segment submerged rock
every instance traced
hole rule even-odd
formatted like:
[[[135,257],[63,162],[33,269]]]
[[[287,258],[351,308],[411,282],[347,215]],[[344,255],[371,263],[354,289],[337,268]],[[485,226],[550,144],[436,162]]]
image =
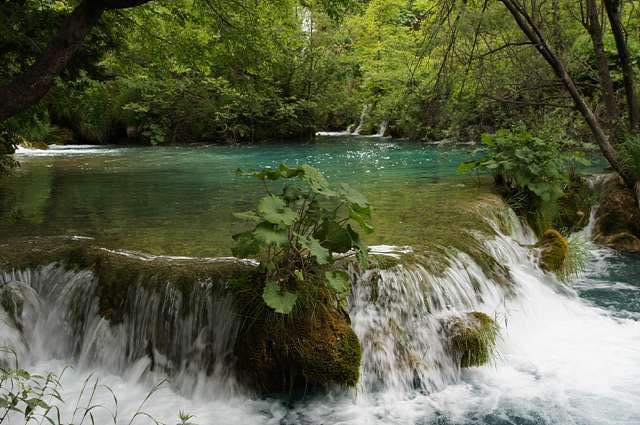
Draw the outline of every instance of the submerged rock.
[[[603,184],[600,204],[596,212],[595,235],[596,243],[621,251],[634,252],[640,252],[640,212],[637,201],[633,192],[625,187],[620,178],[614,175],[608,178]]]
[[[2,143],[0,143],[0,155],[8,154],[12,154],[15,153],[15,150],[13,146],[8,144]]]
[[[539,264],[542,269],[551,272],[557,272],[561,271],[569,253],[569,244],[565,237],[557,231],[552,229],[549,229],[544,232],[542,237],[537,245],[541,250]]]
[[[498,326],[493,319],[484,313],[480,312],[470,312],[461,317],[456,317],[448,321],[444,327],[448,337],[448,347],[450,352],[459,363],[462,368],[476,367],[486,364],[491,358],[493,354],[499,329]]]

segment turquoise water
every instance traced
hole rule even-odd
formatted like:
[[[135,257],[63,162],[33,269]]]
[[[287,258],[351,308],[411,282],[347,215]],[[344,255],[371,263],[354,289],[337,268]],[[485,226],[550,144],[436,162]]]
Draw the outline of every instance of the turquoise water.
[[[0,237],[44,235],[69,235],[93,237],[106,246],[161,254],[207,256],[228,255],[232,234],[241,229],[241,224],[234,221],[231,213],[251,209],[264,191],[259,181],[234,175],[237,168],[253,169],[285,163],[290,164],[309,163],[319,168],[333,182],[347,181],[365,193],[371,200],[378,230],[369,242],[403,245],[417,243],[424,234],[422,230],[437,224],[439,218],[455,215],[461,203],[487,190],[478,187],[474,179],[458,175],[456,165],[469,155],[466,149],[442,149],[413,143],[359,138],[330,138],[310,143],[245,146],[162,147],[156,148],[80,148],[20,153],[17,157],[22,165],[13,176],[0,182]]]
[[[359,138],[330,138],[307,144],[139,148],[72,148],[42,152],[22,152],[17,156],[23,166],[11,177],[0,182],[0,239],[22,236],[57,235],[80,235],[96,238],[100,245],[160,254],[205,256],[228,255],[232,234],[241,228],[231,213],[251,208],[262,192],[255,180],[235,176],[236,168],[251,169],[283,163],[309,163],[321,169],[332,182],[347,181],[368,195],[373,205],[377,230],[370,243],[421,247],[432,243],[455,244],[465,237],[464,230],[478,225],[478,214],[473,212],[477,202],[493,198],[487,185],[480,185],[475,178],[457,174],[456,165],[470,155],[467,148],[440,148],[401,141]],[[640,395],[638,391],[640,344],[640,268],[637,256],[596,249],[586,274],[569,289],[535,267],[525,240],[508,240],[499,245],[506,251],[497,258],[513,271],[516,292],[490,308],[504,322],[497,359],[490,365],[463,371],[458,380],[430,394],[420,391],[357,394],[331,394],[292,405],[279,400],[244,397],[238,399],[188,398],[168,388],[149,401],[149,408],[169,424],[180,408],[196,415],[195,423],[282,424],[493,424],[497,425],[582,424],[637,424],[640,419]],[[123,396],[122,409],[135,410],[150,388],[131,371],[124,377],[103,372],[105,382]],[[71,371],[65,387],[75,395],[89,372],[80,368]],[[65,366],[65,360],[49,359],[37,366],[43,371]],[[477,303],[491,302],[491,293]]]

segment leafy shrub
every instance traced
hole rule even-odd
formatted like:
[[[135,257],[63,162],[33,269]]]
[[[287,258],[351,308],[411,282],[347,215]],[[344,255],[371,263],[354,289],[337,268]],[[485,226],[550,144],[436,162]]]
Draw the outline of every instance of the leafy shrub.
[[[580,236],[571,236],[567,238],[568,246],[567,255],[562,267],[557,274],[560,280],[566,283],[569,283],[579,278],[585,270],[589,262],[592,257],[592,253],[588,241]]]
[[[635,136],[627,138],[624,142],[619,145],[618,149],[620,153],[622,161],[626,167],[634,171],[638,175],[640,175],[640,136]]]
[[[544,140],[521,128],[512,130],[502,129],[493,134],[484,134],[481,139],[483,146],[474,153],[481,158],[460,164],[459,168],[460,172],[468,172],[473,170],[488,171],[514,192],[525,191],[544,202],[558,201],[564,194],[563,188],[569,181],[572,170],[578,165],[588,165],[589,161],[585,159],[583,153],[574,151],[567,151],[567,144],[560,140],[552,138]]]
[[[266,196],[260,199],[256,210],[235,214],[236,217],[254,223],[252,229],[235,235],[234,255],[241,257],[256,257],[260,262],[260,270],[264,278],[263,301],[278,313],[288,314],[292,312],[298,298],[298,290],[318,286],[325,287],[337,297],[338,302],[344,303],[350,288],[349,277],[345,271],[331,269],[334,253],[355,254],[361,263],[366,264],[368,248],[351,224],[357,224],[366,232],[372,232],[370,206],[366,198],[344,182],[336,187],[331,186],[319,170],[308,165],[293,167],[281,165],[276,169],[267,168],[254,172],[244,172],[238,169],[237,175],[254,177],[264,182]],[[268,188],[267,181],[283,180],[285,184],[281,192],[276,195]]]
[[[0,365],[0,423],[4,422],[13,423],[11,419],[20,417],[24,418],[24,424],[33,423],[56,425],[62,425],[68,423],[80,425],[87,423],[95,424],[94,411],[99,409],[108,411],[114,424],[119,423],[125,419],[118,416],[118,400],[116,394],[108,387],[100,383],[99,379],[92,374],[87,377],[77,398],[74,402],[75,407],[71,418],[62,417],[61,409],[66,402],[62,395],[62,386],[61,379],[66,369],[59,376],[51,372],[45,375],[33,374],[20,367],[17,354],[14,349],[1,347],[0,351],[3,355]],[[143,410],[146,403],[167,381],[162,380],[151,389],[136,411],[127,423],[131,425],[137,417],[145,418],[156,424],[160,423],[150,414]],[[99,390],[107,391],[113,398],[113,411],[106,406],[98,403],[95,398]],[[180,410],[177,425],[195,425],[191,420],[195,417]]]

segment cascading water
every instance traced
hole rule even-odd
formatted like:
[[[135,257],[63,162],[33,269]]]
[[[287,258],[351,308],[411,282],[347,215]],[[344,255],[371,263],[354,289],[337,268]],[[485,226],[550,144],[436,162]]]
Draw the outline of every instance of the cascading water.
[[[365,120],[369,112],[371,106],[367,103],[363,108],[360,117],[359,122],[352,134],[355,135],[360,135],[361,131],[364,126]]]
[[[230,371],[231,351],[238,328],[233,311],[233,300],[216,293],[212,286],[203,281],[188,299],[169,286],[153,291],[140,287],[126,296],[132,307],[119,325],[109,327],[97,314],[95,279],[91,271],[69,271],[57,265],[1,275],[4,301],[9,293],[15,304],[2,303],[6,316],[0,332],[2,344],[15,346],[21,361],[36,371],[61,371],[66,363],[76,367],[64,373],[64,397],[73,400],[79,396],[85,379],[98,379],[120,396],[118,423],[127,423],[143,401],[145,411],[164,423],[174,420],[181,409],[195,415],[194,423],[283,424],[314,423],[371,424],[461,423],[530,424],[631,424],[640,422],[640,392],[636,384],[640,379],[640,327],[635,320],[614,317],[607,311],[580,300],[575,292],[538,268],[529,246],[534,236],[509,212],[491,220],[496,236],[481,241],[487,254],[509,270],[509,283],[496,281],[468,252],[450,252],[447,267],[434,267],[432,256],[418,253],[388,269],[356,272],[350,314],[353,327],[363,346],[360,385],[355,393],[336,392],[300,402],[291,407],[276,399],[255,399],[238,385]],[[463,370],[447,351],[446,320],[471,311],[482,311],[495,318],[501,326],[496,358],[487,366]],[[147,392],[167,373],[173,382],[144,402]],[[109,391],[98,391],[93,402],[113,406]],[[113,423],[108,411],[96,412],[95,423]],[[148,350],[150,346],[165,346],[163,353]],[[72,418],[73,403],[63,414]]]
[[[51,265],[20,271],[5,272],[0,274],[2,305],[11,305],[0,334],[0,344],[16,349],[21,364],[36,364],[53,359],[71,360],[81,369],[99,368],[114,374],[135,375],[138,380],[146,375],[163,376],[170,373],[174,387],[185,395],[207,397],[226,397],[237,393],[241,390],[231,371],[232,353],[240,323],[236,318],[233,299],[221,292],[210,282],[196,282],[188,298],[170,284],[151,290],[141,285],[131,288],[126,295],[127,313],[113,325],[98,314],[97,281],[93,272],[86,270],[76,271],[57,264]]]

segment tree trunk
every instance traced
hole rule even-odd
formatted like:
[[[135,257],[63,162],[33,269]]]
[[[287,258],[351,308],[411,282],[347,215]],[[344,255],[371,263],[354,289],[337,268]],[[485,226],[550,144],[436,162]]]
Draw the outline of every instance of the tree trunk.
[[[629,50],[620,17],[620,0],[603,0],[608,17],[615,40],[623,75],[629,117],[630,129],[634,132],[640,132],[640,109],[635,88],[633,66],[631,62]]]
[[[63,22],[58,33],[48,46],[44,52],[29,69],[17,77],[7,85],[0,88],[0,123],[33,105],[43,98],[53,85],[55,77],[63,70],[73,55],[82,45],[85,38],[90,31],[98,22],[104,11],[108,9],[120,9],[137,6],[151,0],[83,0]]]
[[[609,130],[609,137],[617,137],[617,125],[619,117],[619,111],[613,83],[611,77],[608,59],[605,51],[603,39],[603,28],[599,16],[596,0],[586,0],[587,6],[587,17],[586,28],[592,40],[601,87],[602,93],[602,99],[606,109],[606,126]]]
[[[553,69],[556,74],[560,79],[574,101],[576,107],[582,115],[589,126],[595,139],[599,146],[603,154],[610,164],[618,173],[623,179],[626,185],[632,190],[636,190],[637,179],[633,171],[624,166],[618,157],[618,154],[609,142],[608,138],[588,104],[579,92],[571,77],[565,67],[549,47],[540,31],[526,11],[512,0],[501,0],[512,15],[516,22],[523,32]]]

